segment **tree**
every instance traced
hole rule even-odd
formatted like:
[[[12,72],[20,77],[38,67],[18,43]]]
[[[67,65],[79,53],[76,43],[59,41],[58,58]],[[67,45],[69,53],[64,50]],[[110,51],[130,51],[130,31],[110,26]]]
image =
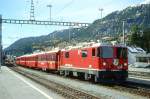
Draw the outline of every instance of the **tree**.
[[[132,26],[131,30],[132,34],[131,39],[131,44],[134,45],[140,45],[141,39],[140,33],[140,29],[137,25],[133,25],[135,26]]]
[[[150,28],[148,28],[144,30],[143,34],[142,38],[143,36],[143,40],[142,44],[144,45],[144,49],[148,52],[150,52]]]
[[[132,29],[131,42],[129,42],[133,45],[139,46],[140,47],[144,49],[145,51],[150,52],[150,28],[144,29],[143,33],[142,31],[141,33],[141,28],[136,25],[132,27]]]

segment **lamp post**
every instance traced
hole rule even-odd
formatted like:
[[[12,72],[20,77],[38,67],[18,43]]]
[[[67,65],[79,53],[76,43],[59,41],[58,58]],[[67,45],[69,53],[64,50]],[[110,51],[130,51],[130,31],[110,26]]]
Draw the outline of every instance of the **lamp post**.
[[[122,27],[123,37],[123,44],[125,44],[125,20],[121,21],[123,22],[122,26],[123,25]]]
[[[2,16],[0,14],[0,67],[1,69],[2,57]]]
[[[52,5],[47,5],[48,8],[49,6],[50,16],[50,22],[51,20],[51,11]]]
[[[101,13],[101,20],[102,18],[102,13],[104,9],[103,8],[99,8],[99,10]]]

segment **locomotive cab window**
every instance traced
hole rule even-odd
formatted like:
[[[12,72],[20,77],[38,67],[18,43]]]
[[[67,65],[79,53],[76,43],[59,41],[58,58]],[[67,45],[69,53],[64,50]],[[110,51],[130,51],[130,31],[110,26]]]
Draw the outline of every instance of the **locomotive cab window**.
[[[113,48],[111,47],[104,46],[100,49],[102,49],[102,52],[101,57],[106,58],[112,58],[113,56]]]
[[[118,49],[117,47],[117,58],[120,58],[127,59],[127,50],[128,49],[124,48],[119,47]]]
[[[82,52],[82,57],[87,57],[87,51],[86,50],[82,50],[81,54]]]
[[[66,52],[65,54],[65,58],[69,58],[69,52]]]
[[[92,56],[95,56],[95,48],[93,48],[92,51]]]

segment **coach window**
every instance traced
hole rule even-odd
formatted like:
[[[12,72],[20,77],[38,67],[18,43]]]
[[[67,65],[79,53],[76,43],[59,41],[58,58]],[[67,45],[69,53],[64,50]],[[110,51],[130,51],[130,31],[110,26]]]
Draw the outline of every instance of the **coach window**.
[[[69,52],[66,52],[65,54],[65,58],[69,58]]]
[[[95,56],[95,48],[92,48],[92,56]]]
[[[82,57],[87,57],[87,51],[86,50],[82,50]]]
[[[45,61],[45,59],[44,55],[41,55],[41,61]]]
[[[38,56],[38,61],[41,61],[41,56]]]
[[[35,56],[35,60],[36,62],[38,58],[36,57],[38,56]]]
[[[56,60],[56,54],[53,54],[53,58],[55,62]]]
[[[51,55],[48,56],[49,61],[52,61]]]

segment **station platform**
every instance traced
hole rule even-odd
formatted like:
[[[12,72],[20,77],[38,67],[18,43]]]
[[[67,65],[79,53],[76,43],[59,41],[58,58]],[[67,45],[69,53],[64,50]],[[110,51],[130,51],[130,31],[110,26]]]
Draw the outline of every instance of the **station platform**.
[[[129,67],[129,71],[141,72],[145,72],[150,73],[150,68],[137,68]]]
[[[7,67],[6,66],[2,66],[0,72],[0,99],[64,99],[60,96],[59,96],[56,94],[52,92],[46,88],[34,82],[29,79],[24,77],[21,75],[16,73]]]

